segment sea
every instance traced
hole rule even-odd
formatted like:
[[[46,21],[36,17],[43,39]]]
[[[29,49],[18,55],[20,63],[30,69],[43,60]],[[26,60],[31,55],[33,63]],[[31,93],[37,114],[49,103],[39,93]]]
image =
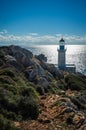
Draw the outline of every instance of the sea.
[[[66,64],[75,64],[76,68],[76,71],[79,72],[80,72],[86,75],[86,45],[66,45],[65,48],[67,49],[66,52]],[[57,51],[59,47],[58,45],[36,45],[37,46],[27,47],[29,51],[30,50],[34,55],[44,54],[47,58],[47,62],[52,64],[56,64],[54,65],[58,64],[58,51]]]

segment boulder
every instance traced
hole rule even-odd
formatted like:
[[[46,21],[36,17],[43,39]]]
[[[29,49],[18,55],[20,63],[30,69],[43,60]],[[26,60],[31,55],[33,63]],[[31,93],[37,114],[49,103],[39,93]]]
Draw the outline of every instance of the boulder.
[[[78,130],[86,130],[86,123],[82,125]]]
[[[44,69],[40,66],[40,64],[35,63],[31,66],[27,67],[27,69],[25,71],[26,77],[27,75],[28,80],[32,81],[37,80],[38,75],[39,77],[43,75],[44,75],[45,71],[44,73]]]
[[[54,64],[48,64],[47,63],[46,68],[54,77],[63,78],[64,76],[62,72],[58,70],[57,66],[56,68]]]
[[[16,63],[16,61],[15,57],[14,57],[10,55],[5,55],[5,60],[9,62],[11,61],[15,61]]]
[[[73,124],[78,128],[82,125],[85,120],[85,117],[83,113],[76,113],[74,117],[73,118]]]
[[[44,54],[39,54],[41,55],[35,56],[35,57],[42,62],[47,62],[47,56],[46,58]]]
[[[52,74],[46,70],[45,72],[45,76],[44,76],[48,81],[52,81],[54,78]]]
[[[33,56],[33,54],[29,51],[23,48],[21,48],[17,46],[10,46],[10,47],[12,51],[12,53],[16,60],[22,64],[26,67],[28,67],[31,63],[31,59]]]
[[[44,88],[47,88],[49,84],[48,79],[51,79],[49,78],[53,76],[49,73],[48,72],[46,76],[46,74],[45,70],[41,67],[39,60],[38,60],[35,58],[33,58],[32,61],[32,65],[28,67],[27,68],[25,71],[25,73],[29,81],[34,82],[39,85],[40,85]],[[48,75],[48,78],[47,76]]]
[[[79,93],[78,100],[84,105],[86,105],[86,95],[82,94],[84,95],[80,94]]]
[[[4,62],[1,58],[0,61],[0,68],[2,65],[3,67],[5,63]]]
[[[17,69],[18,70],[22,70],[23,69],[23,65],[20,63],[22,62],[20,62],[14,57],[10,55],[5,55],[4,57],[6,62],[6,66],[8,62],[10,66],[11,65]]]
[[[37,84],[42,86],[43,88],[47,89],[47,88],[49,84],[49,83],[46,78],[40,77],[39,79],[38,77]]]

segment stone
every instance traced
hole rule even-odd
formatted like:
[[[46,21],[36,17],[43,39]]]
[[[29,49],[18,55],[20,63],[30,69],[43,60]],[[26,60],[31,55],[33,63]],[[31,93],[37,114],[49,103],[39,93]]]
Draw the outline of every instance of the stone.
[[[30,51],[25,49],[18,46],[12,46],[14,45],[10,46],[9,48],[11,51],[13,57],[15,57],[15,59],[26,67],[30,65],[31,63],[30,64],[31,60],[30,60],[33,56],[33,55]]]
[[[54,64],[47,64],[47,69],[54,77],[63,78],[64,77],[63,73],[60,73],[62,72],[58,70],[57,67],[56,68]]]
[[[47,62],[47,56],[46,58],[44,54],[39,54],[41,55],[35,56],[38,60],[45,62]]]
[[[85,124],[81,126],[78,130],[86,130],[86,124]]]
[[[40,85],[44,88],[46,89],[48,87],[49,83],[46,78],[40,77],[38,80],[38,85]]]
[[[73,124],[77,126],[78,128],[82,125],[85,120],[85,116],[81,113],[76,113],[73,119]]]
[[[15,57],[14,57],[10,55],[5,55],[5,60],[8,61],[15,61],[16,63],[16,61]]]
[[[25,71],[25,73],[30,81],[38,80],[37,79],[37,77],[39,77],[43,75],[44,75],[44,71],[42,67],[38,64],[34,64],[34,65],[28,67]]]

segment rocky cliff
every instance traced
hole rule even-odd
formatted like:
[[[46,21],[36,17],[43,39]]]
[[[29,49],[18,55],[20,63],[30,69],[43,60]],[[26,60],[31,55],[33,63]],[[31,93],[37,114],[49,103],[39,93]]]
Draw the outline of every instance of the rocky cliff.
[[[79,73],[74,73],[76,74],[65,72],[59,70],[52,64],[48,64],[47,62],[47,58],[42,54],[34,56],[30,51],[25,49],[18,46],[15,46],[11,45],[13,46],[8,46],[0,47],[0,128],[1,130],[5,130],[9,129],[10,130],[15,129],[15,130],[19,129],[28,130],[61,130],[59,129],[66,130],[85,130],[86,128],[86,76],[83,75]]]

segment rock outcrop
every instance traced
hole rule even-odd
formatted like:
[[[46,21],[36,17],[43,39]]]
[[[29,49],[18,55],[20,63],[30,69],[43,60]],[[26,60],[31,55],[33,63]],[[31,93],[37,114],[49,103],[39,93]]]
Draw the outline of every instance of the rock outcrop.
[[[86,76],[83,76],[85,75],[79,73],[73,74],[59,70],[58,69],[55,65],[47,63],[47,57],[42,54],[34,56],[30,51],[25,49],[18,46],[13,46],[13,45],[8,47],[4,46],[5,47],[0,47],[0,113],[3,115],[0,115],[0,119],[4,119],[5,116],[7,122],[8,118],[15,126],[21,128],[25,130],[48,130],[46,129],[53,130],[61,130],[59,129],[66,130],[85,130],[86,128]],[[4,123],[0,125],[2,125],[4,129],[4,125],[8,123]],[[24,120],[26,119],[27,121]],[[34,119],[36,120],[31,120]]]

